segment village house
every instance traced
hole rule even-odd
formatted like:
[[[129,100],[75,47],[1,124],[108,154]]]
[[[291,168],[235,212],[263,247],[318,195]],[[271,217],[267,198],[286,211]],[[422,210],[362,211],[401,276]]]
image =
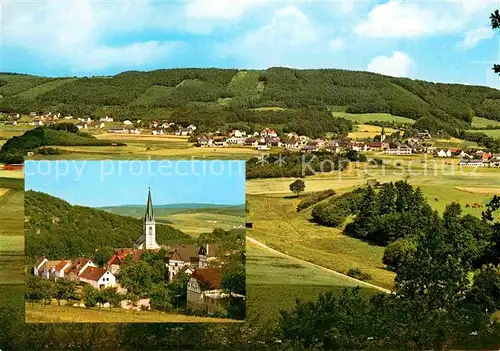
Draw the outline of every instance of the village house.
[[[267,137],[266,139],[265,137],[264,143],[268,145],[270,147],[274,146],[275,147],[281,147],[281,139],[278,137]]]
[[[159,122],[157,121],[153,121],[151,125],[151,128],[158,128]]]
[[[268,128],[265,128],[261,131],[260,136],[265,137],[276,137],[278,136],[277,132],[273,130]]]
[[[315,152],[319,151],[319,148],[317,146],[312,144],[313,145],[308,144],[301,147],[301,152]]]
[[[460,166],[468,166],[483,167],[485,166],[485,162],[481,159],[461,159],[459,163]]]
[[[129,130],[125,128],[112,128],[108,130],[109,133],[122,134],[128,134],[129,132]]]
[[[263,142],[259,142],[256,147],[256,150],[261,151],[271,150],[270,149],[270,147],[266,144],[268,143]]]
[[[191,124],[185,128],[191,130],[191,132],[193,132],[197,129],[196,125],[192,124]]]
[[[213,142],[213,139],[208,137],[198,137],[197,140],[197,145],[203,147],[211,146]]]
[[[129,126],[134,125],[132,124],[134,123],[129,120],[125,120],[123,123],[124,125]]]
[[[102,117],[98,120],[101,122],[113,122],[113,118],[106,116],[104,117]]]
[[[431,135],[428,130],[423,131],[425,132],[421,132],[417,133],[417,137],[421,139],[430,139],[431,137]]]
[[[387,154],[400,155],[411,155],[412,153],[412,149],[406,145],[398,145],[397,147],[393,148],[389,148],[386,152]]]
[[[441,149],[437,151],[436,154],[437,157],[447,158],[452,157],[452,153],[449,149],[447,150],[446,150]]]
[[[340,144],[339,142],[334,140],[335,141],[331,141],[328,143],[327,144],[325,148],[327,152],[328,151],[331,152],[336,153],[340,152],[341,149]]]
[[[286,149],[298,149],[300,148],[300,144],[298,139],[290,139],[285,142],[284,145]]]
[[[176,275],[183,272],[190,274],[197,268],[203,268],[207,266],[207,252],[206,247],[202,246],[188,245],[190,246],[171,246],[165,257],[166,265],[168,272],[168,281],[172,281]]]
[[[171,122],[164,122],[161,126],[161,128],[165,129],[169,129],[172,125],[175,125],[175,123]]]
[[[195,269],[188,280],[187,293],[187,308],[194,311],[200,311],[209,315],[219,312],[227,311],[230,295],[222,289],[222,272],[220,268],[203,268],[201,269]],[[233,293],[231,295],[235,297],[244,298],[244,296]]]
[[[347,149],[359,152],[364,151],[366,151],[370,148],[365,143],[361,142],[351,142],[347,145]]]
[[[73,116],[65,116],[64,119],[67,120],[72,120],[73,118]]]
[[[71,264],[71,261],[63,260],[56,260],[50,261],[44,256],[38,260],[35,264],[33,271],[34,275],[48,280],[56,280],[59,278],[65,278],[65,270],[69,268]]]
[[[241,138],[246,137],[246,133],[245,131],[233,130],[230,134],[230,136],[237,138]]]
[[[163,135],[163,129],[152,129],[151,133],[153,134],[151,135]]]
[[[192,129],[186,128],[181,128],[176,131],[175,130],[175,135],[184,136],[186,136],[192,134]]]
[[[30,112],[29,116],[30,114],[30,117],[36,117],[37,116],[37,112]]]
[[[35,119],[35,120],[29,123],[29,125],[38,126],[43,126],[44,124],[42,120],[40,119]]]
[[[96,267],[87,267],[81,274],[79,277],[80,281],[91,285],[97,289],[103,289],[116,286],[116,277],[108,270],[104,268]]]
[[[228,144],[239,145],[243,145],[245,143],[245,139],[246,138],[242,137],[233,136],[226,139],[226,141]]]
[[[3,124],[8,125],[14,126],[18,124],[18,122],[14,120],[15,121],[7,121]]]
[[[375,151],[384,151],[388,149],[389,147],[389,143],[383,142],[372,142],[368,144],[369,149]]]
[[[86,122],[85,124],[81,125],[83,124],[78,124],[77,127],[79,129],[88,129],[88,126]]]
[[[257,147],[258,143],[259,143],[257,139],[255,138],[248,138],[244,140],[246,141],[245,142],[244,145],[249,146]]]

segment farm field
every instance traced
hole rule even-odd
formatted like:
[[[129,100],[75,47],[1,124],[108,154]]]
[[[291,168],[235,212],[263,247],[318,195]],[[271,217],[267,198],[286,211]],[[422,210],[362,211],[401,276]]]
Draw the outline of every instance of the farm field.
[[[103,309],[99,310],[95,308],[88,309],[62,305],[50,305],[44,306],[40,304],[33,305],[26,303],[26,323],[83,323],[94,322],[107,323],[129,323],[133,322],[152,323],[240,323],[240,321],[228,319],[192,316],[156,311],[127,311],[120,308]]]
[[[302,263],[298,260],[275,254],[247,241],[246,275],[247,279],[247,320],[255,319],[260,323],[275,323],[279,316],[279,311],[289,309],[295,306],[295,299],[311,300],[316,298],[320,293],[332,290],[340,292],[345,288],[353,288],[358,286],[350,280],[341,278],[322,270]],[[375,290],[362,288],[362,294],[368,296],[375,294]]]
[[[355,140],[359,140],[368,138],[372,138],[376,136],[376,135],[380,135],[382,130],[382,127],[375,126],[363,124],[361,124],[354,127],[355,131],[348,133],[348,137]],[[389,128],[385,128],[385,132],[386,134],[390,134],[396,131],[395,129]]]
[[[0,179],[5,178],[13,178],[20,179],[24,178],[24,171],[22,170],[3,170],[3,166],[0,166]]]
[[[474,116],[472,122],[472,126],[476,128],[484,128],[492,125],[494,126],[498,126],[500,129],[500,121],[493,120],[480,117]]]
[[[245,218],[244,215],[240,216],[221,214],[215,214],[201,210],[198,212],[191,213],[187,212],[176,213],[165,217],[156,217],[159,221],[164,220],[168,221],[171,226],[193,236],[198,236],[202,233],[212,232],[214,228],[221,228],[227,230],[231,229],[235,227],[244,226],[245,222]]]
[[[127,142],[127,146],[111,147],[87,146],[69,146],[71,147],[57,146],[58,149],[65,151],[65,153],[58,155],[37,155],[29,159],[39,160],[88,159],[86,160],[107,159],[124,160],[132,158],[137,159],[221,159],[225,160],[232,159],[248,159],[265,153],[251,148],[237,147],[214,148],[196,147],[189,147],[183,144],[169,143],[158,144],[154,145],[150,143],[137,143]]]
[[[372,121],[404,123],[409,124],[414,124],[415,120],[408,118],[399,116],[395,116],[390,114],[384,113],[374,113],[358,114],[354,114],[343,112],[332,112],[333,117],[340,117],[356,122],[363,124],[364,123]]]

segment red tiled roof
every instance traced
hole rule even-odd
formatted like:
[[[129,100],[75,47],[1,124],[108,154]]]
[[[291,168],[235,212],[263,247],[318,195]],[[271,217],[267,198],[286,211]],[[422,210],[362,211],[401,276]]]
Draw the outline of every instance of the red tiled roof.
[[[107,271],[105,268],[95,267],[87,267],[82,273],[79,278],[82,278],[94,281],[98,281]]]
[[[55,266],[56,271],[60,271],[67,263],[70,263],[70,261],[62,260],[57,266],[56,264],[56,268]]]
[[[213,290],[221,288],[221,284],[222,274],[221,269],[217,268],[203,268],[201,269],[197,269],[192,273],[191,278],[195,278],[201,286],[203,290]]]

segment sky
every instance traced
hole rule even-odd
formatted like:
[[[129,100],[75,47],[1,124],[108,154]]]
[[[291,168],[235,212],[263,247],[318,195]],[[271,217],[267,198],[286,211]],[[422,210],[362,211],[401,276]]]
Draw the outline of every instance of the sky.
[[[25,189],[43,192],[62,199],[73,205],[96,207],[128,205],[146,205],[148,188],[151,187],[153,206],[172,204],[200,204],[241,205],[245,203],[245,161],[201,161],[135,161],[25,161]]]
[[[370,71],[382,74],[434,81],[492,86],[500,89],[500,78],[491,71],[492,64],[500,62],[500,33],[491,30],[489,15],[500,6],[500,0],[382,0],[298,0],[286,2],[277,0],[90,0],[28,1],[2,0],[1,50],[0,71],[26,73],[48,76],[78,76],[111,75],[127,70],[146,70],[185,67],[208,67],[258,69],[279,66],[299,68],[333,68]]]

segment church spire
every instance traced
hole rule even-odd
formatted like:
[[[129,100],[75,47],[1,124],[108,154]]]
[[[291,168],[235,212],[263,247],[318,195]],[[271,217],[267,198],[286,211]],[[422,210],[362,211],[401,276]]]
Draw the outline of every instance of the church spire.
[[[148,194],[147,205],[144,220],[148,222],[154,221],[153,207],[152,203],[151,196],[150,188],[148,188]]]

